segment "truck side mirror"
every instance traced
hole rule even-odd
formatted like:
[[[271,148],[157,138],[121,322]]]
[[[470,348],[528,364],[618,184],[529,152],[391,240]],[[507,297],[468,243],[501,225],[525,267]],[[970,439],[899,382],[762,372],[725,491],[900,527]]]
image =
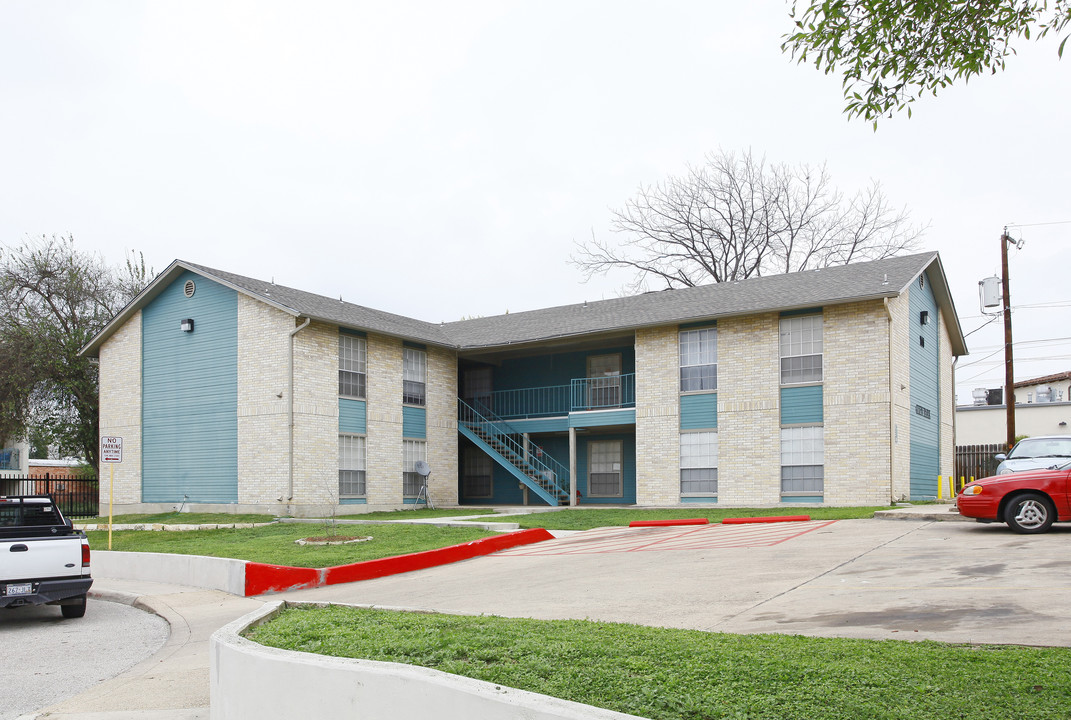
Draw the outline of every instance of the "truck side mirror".
[[[1002,453],[1001,453],[994,455],[994,459],[998,461],[999,462],[1003,462],[1007,458],[1006,454]]]

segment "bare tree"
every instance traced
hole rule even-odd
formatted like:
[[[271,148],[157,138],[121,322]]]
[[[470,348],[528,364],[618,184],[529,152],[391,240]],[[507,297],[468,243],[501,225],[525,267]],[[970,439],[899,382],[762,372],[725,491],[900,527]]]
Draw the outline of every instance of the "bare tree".
[[[578,245],[572,261],[589,278],[618,268],[634,271],[628,291],[648,290],[652,281],[666,287],[687,287],[890,257],[915,248],[922,229],[911,225],[906,210],[894,210],[876,183],[848,198],[832,185],[826,167],[767,165],[764,158],[755,159],[749,151],[740,155],[729,152],[711,153],[702,166],[690,167],[683,176],[671,177],[655,186],[641,187],[636,196],[613,214],[611,229],[621,239],[601,240],[595,237]]]

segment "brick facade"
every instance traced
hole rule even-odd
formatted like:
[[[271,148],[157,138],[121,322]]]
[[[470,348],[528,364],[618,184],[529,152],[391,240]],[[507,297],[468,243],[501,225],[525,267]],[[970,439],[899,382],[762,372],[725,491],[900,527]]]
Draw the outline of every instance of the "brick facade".
[[[825,454],[825,503],[831,505],[874,505],[889,504],[892,494],[891,447],[890,443],[889,320],[881,300],[833,306],[824,310],[824,383],[823,402]]]
[[[99,429],[101,436],[117,436],[123,438],[123,462],[115,464],[113,485],[111,479],[112,469],[107,470],[109,481],[113,488],[113,503],[118,504],[136,504],[141,502],[141,403],[142,373],[141,314],[139,310],[109,338],[100,348],[99,379],[100,416]],[[108,503],[107,491],[101,488],[101,511],[106,514]],[[102,466],[101,478],[106,475]]]
[[[636,371],[636,425],[637,505],[675,505],[679,498],[679,390],[678,330],[676,326],[637,330],[635,339]]]
[[[288,418],[289,398],[288,355],[289,333],[296,326],[291,315],[244,295],[238,295],[238,463],[238,498],[240,504],[284,506],[289,495],[288,482]]]
[[[767,505],[780,503],[780,401],[779,316],[776,312],[721,320],[718,324],[718,405],[719,465],[718,474],[719,504],[740,505]]]

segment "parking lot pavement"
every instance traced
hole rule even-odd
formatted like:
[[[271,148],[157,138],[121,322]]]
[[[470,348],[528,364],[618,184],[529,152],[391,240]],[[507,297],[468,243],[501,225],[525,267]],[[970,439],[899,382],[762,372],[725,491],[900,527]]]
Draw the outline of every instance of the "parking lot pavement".
[[[127,670],[158,651],[169,636],[168,624],[161,618],[124,605],[90,599],[85,617],[76,619],[63,619],[59,607],[45,605],[12,609],[0,612],[0,646],[5,670],[0,675],[0,720],[12,720],[28,712],[75,695]]]
[[[689,542],[649,543],[662,529],[616,529],[580,533],[540,544],[539,549],[504,553],[432,569],[353,584],[285,593],[286,600],[328,601],[428,609],[446,612],[544,618],[577,618],[742,633],[770,632],[827,636],[1071,646],[1071,606],[1064,601],[1071,586],[1071,564],[1065,560],[1071,527],[1057,526],[1046,536],[1013,535],[1005,526],[921,521],[846,520],[833,522],[789,523],[778,531],[792,533],[774,544],[751,526],[716,526],[717,542],[701,542],[694,528]]]

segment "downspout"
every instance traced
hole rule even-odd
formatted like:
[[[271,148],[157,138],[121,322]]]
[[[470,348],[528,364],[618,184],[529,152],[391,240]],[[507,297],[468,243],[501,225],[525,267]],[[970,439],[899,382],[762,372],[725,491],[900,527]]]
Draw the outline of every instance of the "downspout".
[[[889,300],[886,296],[883,300],[884,307],[888,317],[888,324],[889,332],[887,358],[888,362],[888,372],[890,393],[889,412],[889,423],[890,439],[889,448],[890,456],[889,460],[890,482],[890,504],[896,503],[895,490],[895,457],[896,453],[895,418],[894,408],[895,404],[895,384],[892,371],[893,367],[893,315],[889,305]]]
[[[289,334],[288,375],[288,493],[287,498],[288,510],[294,495],[294,373],[294,338],[296,334],[308,326],[312,319],[307,317],[303,323],[292,330]]]

